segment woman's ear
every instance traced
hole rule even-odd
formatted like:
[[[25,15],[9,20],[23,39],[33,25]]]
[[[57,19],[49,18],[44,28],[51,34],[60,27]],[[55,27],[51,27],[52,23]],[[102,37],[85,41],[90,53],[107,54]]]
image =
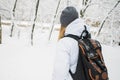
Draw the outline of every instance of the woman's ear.
[[[64,37],[65,29],[65,27],[61,26],[59,33],[59,35],[58,40]]]

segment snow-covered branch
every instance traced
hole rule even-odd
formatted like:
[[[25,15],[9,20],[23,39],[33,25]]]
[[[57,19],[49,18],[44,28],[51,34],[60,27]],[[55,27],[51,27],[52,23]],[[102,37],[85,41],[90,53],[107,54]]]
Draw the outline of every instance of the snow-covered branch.
[[[9,10],[0,8],[0,11],[5,11],[10,13],[10,11]]]
[[[90,5],[92,1],[93,0],[83,0],[82,4],[83,8],[84,9],[80,10],[80,14],[81,18],[83,18],[87,9]]]
[[[97,37],[100,33],[104,25],[104,24],[109,17],[109,16],[118,5],[120,2],[120,0],[114,5],[114,6],[108,13],[107,15],[103,20],[98,31],[97,35],[96,35]]]

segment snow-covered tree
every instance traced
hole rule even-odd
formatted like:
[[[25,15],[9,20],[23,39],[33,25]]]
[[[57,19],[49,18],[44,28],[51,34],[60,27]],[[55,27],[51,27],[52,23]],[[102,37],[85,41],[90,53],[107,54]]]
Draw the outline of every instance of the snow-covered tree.
[[[34,19],[32,27],[31,38],[31,43],[33,46],[33,35],[35,26],[35,22],[37,18],[37,16],[39,5],[40,0],[37,0],[36,5],[35,12]]]
[[[58,3],[57,7],[56,8],[56,9],[53,20],[52,25],[49,36],[48,40],[49,39],[50,40],[52,33],[55,23],[55,22],[57,15],[58,11],[61,1],[62,0],[59,0]]]
[[[11,18],[12,20],[11,27],[12,25],[11,30],[10,36],[11,38],[13,34],[13,30],[15,25],[15,12],[17,4],[17,0],[15,0],[14,6],[11,12]]]
[[[2,42],[2,32],[1,21],[1,15],[0,17],[0,45]]]

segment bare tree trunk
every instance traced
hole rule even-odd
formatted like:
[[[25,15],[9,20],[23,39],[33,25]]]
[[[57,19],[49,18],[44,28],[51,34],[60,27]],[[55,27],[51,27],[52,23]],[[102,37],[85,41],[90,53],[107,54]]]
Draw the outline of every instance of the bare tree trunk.
[[[104,25],[104,24],[109,17],[109,16],[112,12],[118,5],[120,2],[120,0],[115,4],[115,5],[108,13],[108,14],[102,22],[98,31],[97,35],[96,35],[97,37],[100,33]]]
[[[16,0],[12,11],[12,24],[10,37],[12,37],[13,33],[14,25],[15,24],[14,21],[15,16],[15,12],[17,1],[18,0]]]
[[[38,9],[40,0],[37,0],[35,12],[34,22],[33,22],[31,35],[31,45],[33,45],[33,35],[35,26],[35,22],[37,18]]]
[[[2,31],[1,20],[1,15],[0,17],[0,45],[2,42]]]
[[[59,0],[55,13],[52,25],[49,36],[48,40],[50,40],[54,26],[54,25],[56,18],[57,14],[61,1],[62,0]]]

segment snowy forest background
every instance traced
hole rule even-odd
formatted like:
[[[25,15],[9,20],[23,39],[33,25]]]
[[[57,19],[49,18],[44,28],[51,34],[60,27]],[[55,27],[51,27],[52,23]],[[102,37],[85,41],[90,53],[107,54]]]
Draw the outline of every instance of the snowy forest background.
[[[19,27],[27,27],[31,28],[31,33],[30,31],[31,39],[32,40],[33,40],[34,32],[36,28],[47,29],[50,34],[48,37],[48,39],[50,39],[52,34],[52,31],[57,30],[59,30],[59,25],[57,27],[54,27],[54,25],[59,24],[59,18],[60,15],[62,10],[67,6],[75,6],[80,14],[80,18],[81,16],[86,22],[89,25],[95,29],[91,29],[91,33],[95,36],[93,37],[101,41],[101,43],[114,46],[115,45],[120,45],[120,34],[119,36],[120,30],[120,4],[119,6],[120,0],[0,0],[0,13],[1,17],[2,25],[9,25],[11,26],[11,30],[9,34],[11,36],[15,35],[20,34],[20,30],[16,33],[14,29],[18,28]],[[31,45],[32,43],[34,41],[31,41]],[[44,24],[49,24],[49,26],[47,25]]]
[[[54,59],[56,51],[56,47],[60,25],[59,18],[62,10],[67,6],[75,6],[79,13],[79,16],[85,20],[86,24],[88,24],[91,28],[92,38],[99,40],[102,45],[102,49],[105,62],[108,68],[110,80],[120,80],[120,75],[119,77],[120,72],[119,67],[120,69],[120,64],[118,63],[120,60],[119,55],[120,57],[120,4],[120,0],[0,0],[0,80],[52,80],[52,71],[54,63]]]

